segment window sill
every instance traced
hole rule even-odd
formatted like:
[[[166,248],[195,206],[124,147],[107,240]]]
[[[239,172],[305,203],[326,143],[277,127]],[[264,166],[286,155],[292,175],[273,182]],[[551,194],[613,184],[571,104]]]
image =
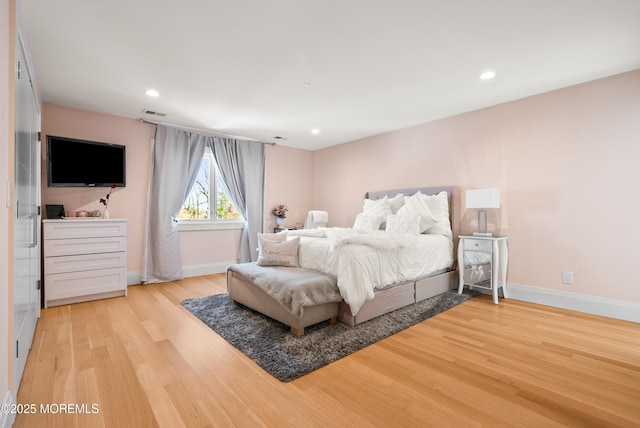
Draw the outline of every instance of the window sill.
[[[244,221],[220,221],[216,222],[200,221],[180,221],[177,226],[178,231],[191,231],[214,230],[239,230],[243,229],[244,225]]]

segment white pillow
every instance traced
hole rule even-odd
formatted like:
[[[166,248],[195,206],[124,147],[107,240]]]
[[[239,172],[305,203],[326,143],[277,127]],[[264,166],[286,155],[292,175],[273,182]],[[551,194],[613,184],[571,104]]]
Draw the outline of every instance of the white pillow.
[[[420,235],[420,217],[417,215],[390,215],[387,217],[386,230],[388,232],[403,233],[407,234]]]
[[[401,193],[396,195],[389,199],[390,207],[392,214],[396,214],[399,209],[404,205],[404,194]]]
[[[298,253],[300,238],[297,237],[292,239],[283,241],[274,241],[264,240],[262,243],[262,249],[256,264],[260,266],[274,266],[299,267],[298,258]]]
[[[440,234],[452,238],[453,236],[451,228],[451,223],[449,218],[448,193],[443,191],[436,195],[427,196],[427,203],[431,212],[437,220],[427,232],[430,234]]]
[[[377,216],[367,215],[363,213],[359,213],[356,217],[353,227],[354,230],[373,231],[380,229],[381,222],[381,218]]]
[[[268,241],[275,242],[281,242],[287,239],[287,232],[282,232],[280,233],[258,233],[258,251],[261,251],[264,242]]]
[[[379,217],[381,220],[381,228],[384,228],[386,221],[387,215],[392,214],[388,197],[386,195],[383,199],[375,200],[365,199],[363,206],[363,214]]]
[[[397,214],[402,215],[418,215],[420,218],[420,233],[423,233],[430,229],[437,221],[436,217],[432,214],[427,201],[428,197],[420,192],[418,192],[411,196],[406,198],[403,206],[399,209]]]

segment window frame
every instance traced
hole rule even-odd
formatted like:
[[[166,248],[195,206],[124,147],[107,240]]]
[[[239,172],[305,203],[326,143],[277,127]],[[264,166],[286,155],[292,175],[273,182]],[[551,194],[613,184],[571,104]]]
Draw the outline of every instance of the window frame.
[[[245,223],[245,219],[218,219],[216,215],[210,215],[210,219],[177,219],[177,226],[178,231],[211,230],[224,230],[243,229]],[[209,158],[209,192],[211,196],[209,201],[210,205],[210,212],[216,213],[217,201],[217,166],[212,151],[207,147],[203,156],[202,162],[205,158]]]

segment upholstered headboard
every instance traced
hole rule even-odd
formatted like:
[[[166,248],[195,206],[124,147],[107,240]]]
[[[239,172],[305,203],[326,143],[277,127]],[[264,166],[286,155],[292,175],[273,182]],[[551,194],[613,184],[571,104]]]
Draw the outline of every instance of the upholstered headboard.
[[[386,196],[391,197],[401,193],[407,196],[411,196],[419,191],[426,195],[434,195],[444,191],[448,193],[448,199],[450,220],[452,229],[454,249],[454,261],[457,257],[457,251],[460,220],[460,212],[459,189],[457,186],[439,186],[437,187],[425,187],[402,189],[398,189],[383,191],[371,191],[366,194],[364,198],[375,200],[383,198]]]

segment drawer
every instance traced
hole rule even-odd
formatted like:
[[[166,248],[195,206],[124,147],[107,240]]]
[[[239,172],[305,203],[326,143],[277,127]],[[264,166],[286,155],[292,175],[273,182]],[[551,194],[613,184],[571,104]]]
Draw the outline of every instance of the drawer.
[[[63,220],[47,221],[44,223],[43,240],[57,239],[80,238],[103,237],[126,236],[126,221],[120,220],[90,219],[86,220]]]
[[[114,253],[105,253],[50,257],[44,258],[44,269],[45,275],[101,269],[108,269],[113,268],[126,267],[126,252],[116,252]]]
[[[478,251],[492,253],[492,241],[488,240],[472,239],[463,239],[463,249],[466,251]]]
[[[120,237],[89,238],[77,239],[51,239],[43,241],[43,245],[45,258],[60,256],[116,252],[126,252],[126,237]]]
[[[79,272],[48,275],[44,275],[45,299],[47,301],[76,297],[122,290],[126,290],[126,267],[120,268],[95,270],[84,272]]]

